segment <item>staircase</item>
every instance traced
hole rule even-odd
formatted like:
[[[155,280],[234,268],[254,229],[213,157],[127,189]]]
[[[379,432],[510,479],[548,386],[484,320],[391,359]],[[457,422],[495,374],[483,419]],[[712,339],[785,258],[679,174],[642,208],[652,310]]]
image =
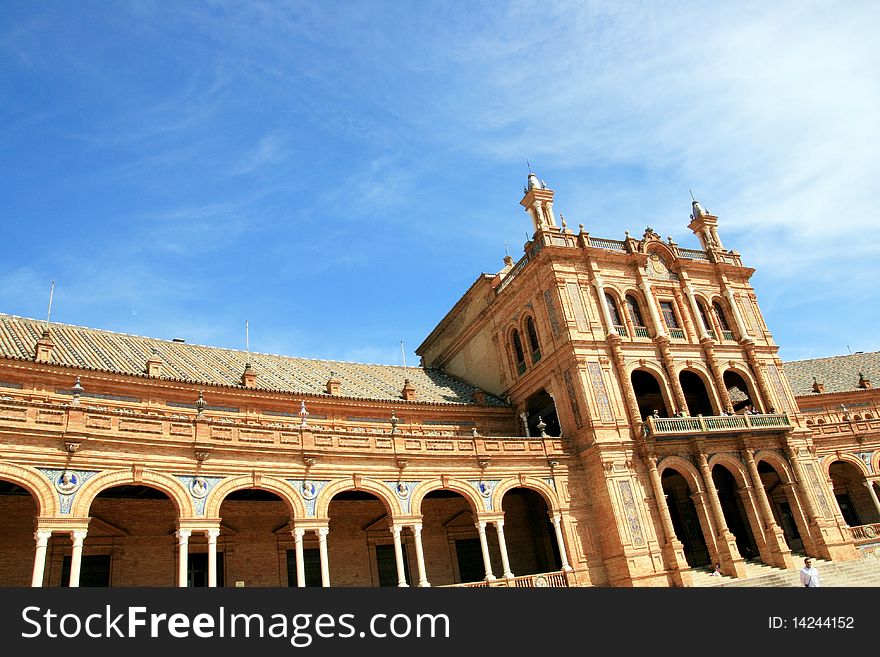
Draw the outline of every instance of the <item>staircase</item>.
[[[746,577],[736,578],[725,576],[717,577],[711,575],[709,570],[691,570],[693,587],[792,587],[801,586],[799,575],[805,554],[791,553],[796,566],[791,569],[784,569],[767,565],[756,561],[745,561]],[[868,557],[849,561],[833,562],[811,557],[814,567],[818,570],[821,587],[880,587],[880,559]]]
[[[800,586],[799,571],[802,566],[804,555],[792,554],[796,566],[789,570],[771,566],[755,561],[745,561],[746,577],[740,578],[711,576],[708,570],[697,570],[691,571],[694,587],[793,587]],[[839,562],[833,562],[811,557],[814,566],[819,572],[822,587],[880,587],[880,560],[868,558]]]

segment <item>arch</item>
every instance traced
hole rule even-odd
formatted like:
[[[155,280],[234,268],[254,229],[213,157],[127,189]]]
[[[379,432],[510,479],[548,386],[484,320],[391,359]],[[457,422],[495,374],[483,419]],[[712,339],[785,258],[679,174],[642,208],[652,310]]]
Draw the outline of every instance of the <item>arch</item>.
[[[725,380],[725,376],[729,371],[737,375],[742,379],[746,386],[749,400],[763,412],[767,412],[769,408],[766,402],[758,392],[758,388],[754,377],[749,367],[744,364],[734,362],[722,371],[722,380]],[[726,389],[730,390],[729,385]],[[726,380],[725,385],[727,386]]]
[[[381,482],[365,478],[361,478],[357,483],[352,479],[345,479],[332,482],[322,489],[317,498],[315,516],[321,518],[329,518],[329,506],[332,499],[338,493],[349,490],[353,490],[371,493],[384,503],[389,516],[402,515],[402,509],[397,499],[388,487]]]
[[[712,409],[713,413],[720,414],[722,410],[721,401],[712,375],[707,366],[701,361],[690,360],[690,363],[683,363],[676,366],[674,373],[678,378],[681,386],[681,378],[683,373],[689,372],[695,375],[701,380]],[[694,414],[691,408],[692,414]]]
[[[779,454],[775,452],[767,450],[760,450],[753,455],[757,467],[762,461],[767,463],[777,471],[777,473],[785,475],[785,480],[781,481],[784,484],[796,483],[790,466],[786,459]]]
[[[737,484],[741,487],[751,486],[745,466],[740,460],[730,454],[718,453],[710,457],[708,462],[710,473],[717,464],[726,468],[733,476]]]
[[[869,412],[866,412],[864,416],[866,420],[870,420],[874,419],[873,414]]]
[[[530,359],[533,365],[538,362],[541,358],[540,340],[537,331],[535,320],[531,314],[527,314],[524,319],[524,331],[529,349]]]
[[[254,485],[254,475],[242,475],[224,479],[208,495],[205,505],[205,517],[214,518],[220,517],[220,508],[225,498],[230,494],[236,491],[246,489],[259,489],[268,491],[277,495],[287,504],[292,519],[301,519],[307,517],[305,506],[290,484],[282,479],[264,475],[260,476],[259,485]]]
[[[662,479],[663,473],[667,470],[674,470],[683,477],[688,484],[691,490],[691,494],[695,494],[704,492],[701,482],[701,476],[699,472],[693,464],[685,458],[673,455],[665,457],[657,464],[658,474]]]
[[[870,476],[867,466],[859,457],[846,453],[839,453],[825,459],[823,463],[823,469],[826,477],[830,482],[831,478],[830,467],[836,462],[843,462],[854,466],[862,476],[866,478]]]
[[[155,488],[165,493],[175,505],[179,519],[186,518],[193,518],[195,514],[191,496],[180,481],[169,475],[149,470],[144,470],[137,479],[131,469],[128,470],[103,472],[88,480],[82,487],[75,497],[71,513],[75,517],[88,517],[91,505],[99,493],[106,489],[121,485],[140,485]]]
[[[638,404],[639,400],[639,395],[633,382],[633,378],[637,371],[643,373],[654,379],[659,389],[664,406],[666,410],[666,417],[670,417],[676,405],[667,380],[661,369],[654,364],[646,362],[643,364],[638,362],[629,367],[627,372],[628,382],[631,387]],[[639,411],[642,418],[651,414],[651,410],[649,410],[641,404],[639,404]],[[647,398],[646,402],[651,400]]]
[[[524,488],[532,490],[541,495],[547,505],[549,511],[554,514],[560,512],[560,505],[555,491],[545,482],[539,479],[532,477],[523,477],[525,478],[509,479],[504,480],[498,484],[493,492],[492,499],[492,508],[496,511],[502,510],[502,501],[504,494],[513,489],[518,488]]]
[[[56,495],[49,480],[41,473],[35,469],[0,461],[0,479],[16,484],[29,492],[37,505],[37,518],[53,517],[59,513]]]
[[[439,490],[450,490],[463,496],[471,506],[475,517],[481,512],[485,513],[483,502],[474,487],[468,481],[457,479],[444,479],[436,478],[420,483],[412,493],[411,502],[411,514],[419,516],[423,515],[421,507],[423,500],[428,493]]]
[[[655,253],[660,257],[666,267],[671,269],[671,265],[677,261],[678,259],[674,252],[665,244],[661,241],[658,240],[654,241],[653,240],[644,244],[644,252],[648,255]]]

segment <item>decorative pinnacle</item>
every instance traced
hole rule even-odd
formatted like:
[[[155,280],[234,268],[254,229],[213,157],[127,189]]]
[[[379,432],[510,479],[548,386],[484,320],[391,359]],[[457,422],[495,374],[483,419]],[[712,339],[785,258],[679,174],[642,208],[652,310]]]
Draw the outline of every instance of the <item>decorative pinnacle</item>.
[[[207,404],[203,397],[204,391],[200,389],[198,398],[195,404],[197,410],[197,414],[200,416],[202,415],[207,405]]]
[[[302,400],[300,409],[299,414],[301,418],[301,422],[300,426],[301,428],[307,426],[307,419],[306,419],[309,414],[306,408],[304,400]]]
[[[73,404],[78,404],[80,399],[81,394],[85,391],[81,384],[80,380],[80,376],[77,376],[74,385],[72,386],[73,398]]]
[[[547,435],[545,431],[547,425],[542,419],[540,415],[538,417],[538,422],[536,428],[539,430],[542,437],[546,437]]]

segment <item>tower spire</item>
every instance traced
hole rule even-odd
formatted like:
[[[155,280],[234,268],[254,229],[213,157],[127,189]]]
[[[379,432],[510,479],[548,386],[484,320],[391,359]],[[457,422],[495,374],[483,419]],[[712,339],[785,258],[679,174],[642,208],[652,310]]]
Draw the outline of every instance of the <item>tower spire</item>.
[[[530,170],[527,179],[527,184],[524,190],[524,196],[520,202],[531,217],[536,231],[550,229],[559,231],[553,211],[553,202],[554,192]]]

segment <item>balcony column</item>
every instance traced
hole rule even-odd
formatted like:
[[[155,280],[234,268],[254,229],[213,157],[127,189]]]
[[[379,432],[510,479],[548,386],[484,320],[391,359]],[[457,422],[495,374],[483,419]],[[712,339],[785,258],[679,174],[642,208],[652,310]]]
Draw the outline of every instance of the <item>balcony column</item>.
[[[208,529],[206,532],[208,543],[208,587],[217,587],[217,540],[220,534],[220,528]]]
[[[408,587],[406,580],[404,564],[402,552],[401,539],[401,533],[402,527],[395,524],[390,527],[393,539],[396,565],[398,580],[398,587]]]
[[[718,563],[722,561],[721,553],[718,546],[717,531],[706,501],[707,494],[703,491],[699,491],[690,495],[698,516],[703,537],[709,551],[711,563]]]
[[[80,529],[71,531],[73,543],[71,562],[69,587],[79,587],[79,583],[83,548],[83,543],[88,531],[84,529]]]
[[[675,374],[675,367],[674,358],[669,347],[670,342],[668,336],[658,336],[655,341],[659,348],[661,353],[661,361],[664,367],[674,399],[675,408],[670,410],[673,414],[677,411],[683,411],[686,415],[690,416],[690,414],[679,378]]]
[[[422,527],[421,523],[414,523],[412,527],[416,552],[419,583],[419,587],[431,587],[426,576],[426,570],[421,535]]]
[[[711,338],[708,332],[708,328],[704,323],[695,295],[694,291],[690,284],[683,285],[683,289],[688,299],[692,313],[696,320],[696,326],[700,341],[701,340]]]
[[[792,511],[793,517],[802,542],[804,551],[808,554],[815,554],[816,550],[809,519],[803,506],[797,484],[789,480],[781,484],[787,500]]]
[[[477,521],[476,526],[478,531],[485,571],[485,575],[484,579],[487,581],[491,581],[496,579],[492,572],[490,557],[485,533],[486,521]]]
[[[329,532],[329,527],[322,527],[317,529],[317,532],[319,540],[319,547],[322,587],[330,587],[330,582],[329,567],[327,547],[327,536]]]
[[[561,570],[567,572],[572,571],[573,570],[568,561],[561,525],[561,514],[552,514],[552,523],[553,523],[561,561]]]
[[[753,341],[746,327],[734,294],[730,288],[725,286],[725,288],[723,292],[728,301],[742,341]]]
[[[874,488],[874,481],[865,481],[864,484],[867,489],[875,507],[877,511],[878,515],[880,515],[880,500],[878,500],[878,496]]]
[[[735,538],[727,526],[723,511],[705,453],[701,451],[698,456],[700,470],[704,480],[704,484],[709,500],[709,505],[715,520],[718,534],[718,549],[723,558],[721,560],[724,573],[736,577],[741,577],[745,576],[744,560],[736,545]]]
[[[722,407],[722,411],[727,410],[732,411],[733,407],[728,390],[724,381],[723,374],[719,366],[717,357],[715,353],[712,339],[708,335],[700,340],[706,357],[706,361],[709,366],[715,382]]]
[[[645,294],[648,309],[654,328],[655,337],[666,335],[665,327],[660,317],[649,280],[639,269],[639,286]]]
[[[599,306],[604,322],[606,330],[606,334],[618,335],[612,322],[605,297],[604,284],[603,280],[597,272],[594,272],[593,284],[597,293]]]
[[[188,529],[180,529],[177,531],[178,545],[178,568],[177,587],[187,587],[188,583],[188,541],[192,531]],[[73,567],[71,567],[71,579],[73,576]],[[77,578],[79,569],[77,567]]]
[[[750,368],[754,375],[762,399],[756,400],[759,406],[763,412],[768,412],[772,404],[772,397],[769,387],[765,378],[762,366],[756,352],[754,344],[750,342],[744,345],[746,355]],[[780,411],[785,409],[787,405],[785,399],[780,399]]]
[[[754,457],[754,450],[747,448],[742,450],[758,501],[759,507],[762,513],[764,525],[766,529],[766,537],[767,544],[771,551],[774,564],[784,568],[790,568],[794,565],[791,556],[791,552],[784,537],[784,533],[776,521]]]
[[[306,587],[304,564],[303,541],[305,529],[299,528],[295,528],[293,531],[293,535],[295,543],[296,569],[297,583],[297,587]]]
[[[42,587],[43,583],[46,557],[48,540],[52,535],[52,530],[38,530],[33,534],[36,541],[36,547],[35,556],[32,574],[32,587]]]
[[[503,529],[504,523],[504,519],[497,519],[494,522],[498,539],[503,569],[503,575],[506,579],[515,577],[510,568],[507,547]]]

